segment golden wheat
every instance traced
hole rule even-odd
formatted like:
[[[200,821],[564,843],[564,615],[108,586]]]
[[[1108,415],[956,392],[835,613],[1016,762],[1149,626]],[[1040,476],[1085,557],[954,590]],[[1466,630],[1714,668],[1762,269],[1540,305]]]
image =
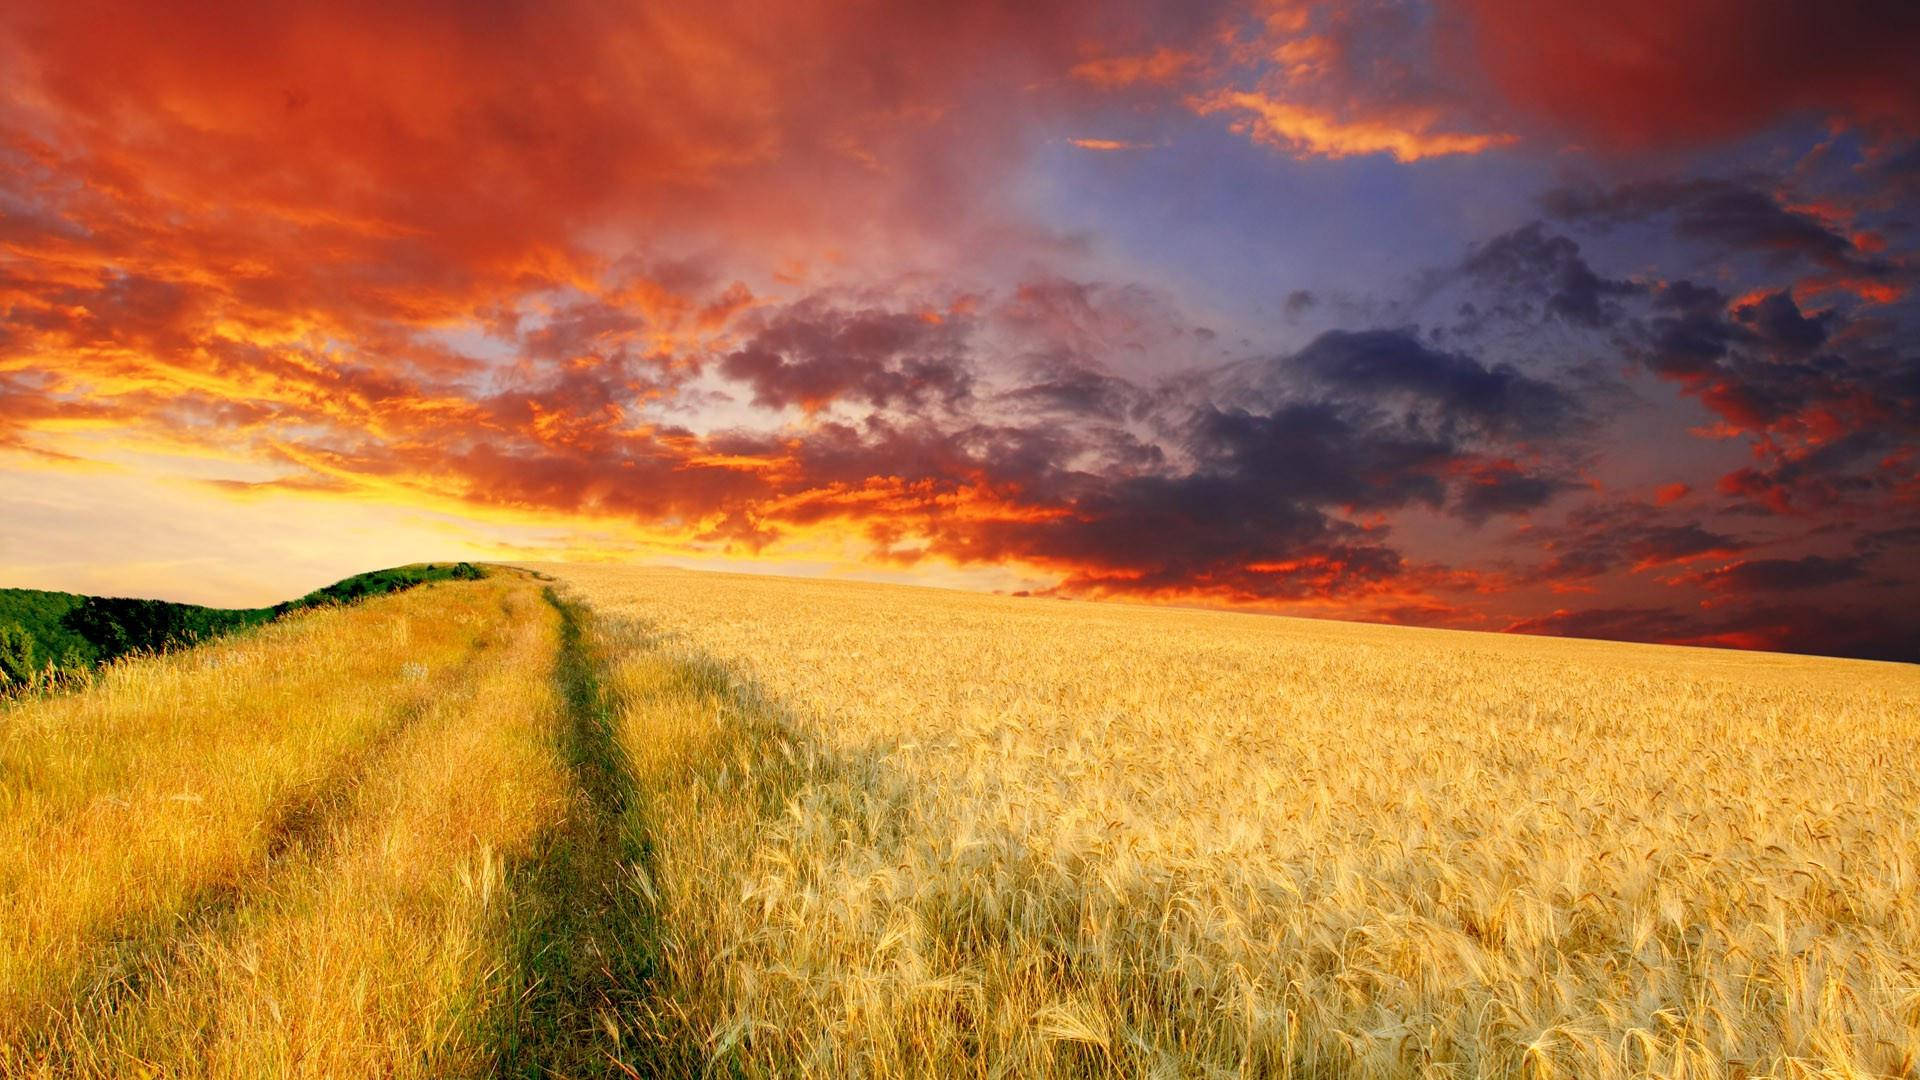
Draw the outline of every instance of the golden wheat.
[[[62,1076],[1238,1076],[1911,1077],[1920,1072],[1919,677],[1898,665],[1466,634],[659,570],[566,567],[567,603],[516,572],[309,615],[186,653],[119,664],[93,687],[0,710],[0,1074]]]
[[[557,712],[548,680],[554,621],[537,596],[519,589],[506,597],[510,609],[466,667],[466,683],[435,699],[384,754],[381,767],[358,787],[311,855],[281,870],[282,883],[250,909],[241,925],[195,936],[165,983],[116,1016],[102,1043],[110,1059],[146,1062],[157,1072],[242,1078],[265,1076],[478,1075],[489,1059],[473,1020],[497,996],[506,937],[506,865],[531,851],[535,837],[560,819],[568,779],[552,748]]]
[[[651,569],[547,566],[606,618],[630,624],[614,680],[652,852],[642,884],[658,905],[660,972],[642,1010],[670,1068],[765,1076],[1699,1076],[1916,1076],[1920,1054],[1920,680],[1911,666],[1416,630]]]
[[[431,589],[302,617],[193,652],[118,664],[96,688],[0,713],[6,802],[0,809],[0,856],[8,917],[0,925],[0,1075],[258,1077],[482,1074],[494,1057],[492,1016],[520,989],[510,956],[518,898],[509,879],[564,816],[572,791],[557,745],[554,609],[518,576]]]

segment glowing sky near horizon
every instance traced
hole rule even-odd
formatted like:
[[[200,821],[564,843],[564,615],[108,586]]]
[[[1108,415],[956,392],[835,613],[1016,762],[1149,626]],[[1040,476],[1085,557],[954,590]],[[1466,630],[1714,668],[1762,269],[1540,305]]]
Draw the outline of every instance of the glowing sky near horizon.
[[[0,584],[257,604],[369,567],[425,558],[628,559],[1504,630],[1920,659],[1920,72],[1920,9],[1906,3],[1656,2],[899,3],[138,5],[25,1],[0,19]]]

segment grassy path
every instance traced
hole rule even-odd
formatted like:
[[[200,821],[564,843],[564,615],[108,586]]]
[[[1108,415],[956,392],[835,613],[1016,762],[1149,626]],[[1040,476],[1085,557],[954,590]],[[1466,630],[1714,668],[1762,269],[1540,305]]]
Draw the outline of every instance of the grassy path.
[[[564,712],[558,743],[574,782],[565,824],[544,837],[535,855],[510,871],[509,879],[524,901],[511,933],[516,985],[495,1025],[500,1075],[535,1077],[596,1075],[612,1070],[637,1075],[657,1075],[654,1033],[637,1019],[657,962],[654,904],[645,873],[648,852],[632,770],[617,735],[618,716],[605,681],[609,642],[592,629],[588,613],[547,589],[543,598],[559,619],[559,647],[552,680]]]
[[[759,1012],[763,996],[823,985],[823,971],[795,964],[756,980],[742,968],[803,928],[769,924],[760,887],[783,853],[782,839],[800,800],[836,799],[851,837],[864,834],[873,822],[860,806],[869,779],[858,762],[833,755],[802,735],[777,702],[736,673],[640,624],[602,616],[594,631],[602,638],[604,682],[621,756],[630,772],[636,797],[625,815],[627,835],[640,852],[636,885],[648,899],[645,940],[652,963],[647,993],[635,1000],[627,1022],[645,1038],[643,1052],[629,1059],[639,1076],[736,1077],[818,1073],[822,1064],[784,1051],[802,1044],[800,1033],[780,1030]],[[943,1063],[922,1060],[918,1067],[928,1075],[943,1072]],[[839,898],[819,893],[815,902],[830,907]],[[765,1067],[771,1047],[778,1068]]]
[[[526,1076],[737,1076],[758,1030],[724,973],[739,925],[703,926],[706,914],[740,907],[767,833],[802,778],[819,778],[825,758],[796,741],[768,704],[721,669],[629,624],[604,620],[525,575],[503,572],[481,582],[451,583],[277,624],[196,650],[119,665],[87,691],[0,710],[0,1077]]]

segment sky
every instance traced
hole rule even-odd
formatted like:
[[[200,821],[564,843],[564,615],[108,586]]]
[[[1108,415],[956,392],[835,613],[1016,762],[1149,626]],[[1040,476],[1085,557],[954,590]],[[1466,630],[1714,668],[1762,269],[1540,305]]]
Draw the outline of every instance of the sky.
[[[613,559],[1478,629],[1920,660],[1920,7],[1907,2],[1377,0],[901,2],[134,4],[23,0],[0,17],[0,583],[239,605],[275,601],[356,571],[418,559]]]

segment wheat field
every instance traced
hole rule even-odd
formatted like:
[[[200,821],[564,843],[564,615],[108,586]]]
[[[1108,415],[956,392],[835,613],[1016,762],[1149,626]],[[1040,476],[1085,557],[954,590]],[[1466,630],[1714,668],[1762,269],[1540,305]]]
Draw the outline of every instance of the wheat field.
[[[701,1067],[744,1076],[1860,1077],[1920,1075],[1920,673],[1905,665],[1487,635],[612,566],[547,567],[608,624],[627,627],[611,680],[639,786],[654,793],[648,890],[658,897],[660,970],[639,1027]]]
[[[634,567],[586,565],[517,568],[289,619],[185,652],[118,662],[82,691],[0,704],[0,1076],[65,1077],[1904,1077],[1920,1076],[1920,673],[1901,665],[1410,629]]]
[[[567,875],[588,801],[570,761],[563,644],[572,615],[522,575],[496,575],[485,582],[438,585],[348,608],[323,610],[182,653],[116,662],[86,691],[0,707],[0,1076],[181,1077],[544,1075],[534,1064],[569,1039],[550,1003],[587,995],[551,934],[551,907],[593,905],[592,881]]]

